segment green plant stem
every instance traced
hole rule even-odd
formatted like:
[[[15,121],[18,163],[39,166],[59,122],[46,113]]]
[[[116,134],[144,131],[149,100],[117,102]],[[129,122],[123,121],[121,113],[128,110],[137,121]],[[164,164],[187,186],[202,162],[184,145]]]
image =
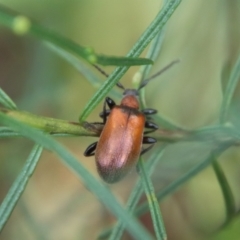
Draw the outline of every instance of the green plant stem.
[[[102,124],[83,122],[83,123],[68,121],[63,120],[59,119],[50,118],[32,114],[31,113],[22,111],[5,109],[6,108],[0,108],[0,112],[12,117],[17,120],[28,125],[53,135],[60,136],[89,136],[94,137],[99,136],[102,130],[103,126]],[[219,126],[208,127],[206,128],[193,131],[177,130],[171,130],[159,129],[151,135],[159,141],[165,142],[172,143],[180,141],[199,141],[197,142],[206,141],[220,143],[222,142],[233,141],[237,144],[240,142],[240,133],[232,126],[223,126],[219,125]],[[5,127],[0,127],[0,137],[20,136],[19,134]]]
[[[38,129],[51,134],[64,134],[80,136],[99,136],[99,133],[101,131],[95,128],[95,131],[94,128],[87,123],[82,123],[82,124],[75,122],[66,121],[58,119],[44,117],[32,114],[27,112],[11,110],[0,108],[0,112],[2,112],[11,117],[21,122]]]
[[[9,96],[0,88],[0,102],[4,107],[14,110],[18,109],[17,108],[15,104]]]
[[[217,161],[217,159],[214,161],[213,161],[212,165],[217,178],[220,185],[225,202],[227,215],[227,222],[229,221],[235,216],[236,212],[236,207],[234,197],[231,188],[223,171],[221,167]]]

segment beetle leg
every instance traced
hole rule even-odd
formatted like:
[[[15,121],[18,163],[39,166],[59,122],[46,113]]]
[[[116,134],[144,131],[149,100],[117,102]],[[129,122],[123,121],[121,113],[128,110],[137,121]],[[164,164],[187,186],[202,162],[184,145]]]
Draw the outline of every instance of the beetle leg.
[[[106,109],[106,111],[105,112],[101,112],[99,115],[100,118],[103,118],[105,116],[109,116],[109,115],[111,111],[110,109]]]
[[[106,110],[107,111],[103,112],[104,111],[100,112],[99,116],[100,118],[104,118],[104,116],[107,116],[108,117],[111,111],[110,109],[106,109]]]
[[[106,96],[103,107],[103,111],[104,112],[100,113],[100,118],[102,114],[103,121],[104,125],[106,123],[107,117],[110,113],[111,109],[116,105],[115,103],[111,98],[107,97]],[[106,108],[106,104],[108,105],[109,109],[108,111]]]
[[[145,108],[147,109],[143,109],[142,112],[144,115],[152,115],[157,113],[157,110],[149,108]]]
[[[151,114],[152,115],[153,115],[157,113],[157,110],[149,108],[145,108],[147,109],[143,109],[142,112],[146,117],[147,120],[152,120]]]
[[[145,124],[145,128],[154,129],[154,130],[158,129],[158,125],[152,122],[148,121],[146,121]]]
[[[117,104],[113,101],[115,100],[110,99],[112,98],[106,97],[105,101],[110,109],[111,109]]]
[[[87,148],[84,153],[84,156],[88,157],[91,156],[95,155],[95,153],[96,147],[98,142],[93,142],[95,143],[90,144]]]
[[[148,131],[143,132],[145,133],[143,134],[147,134],[155,131],[159,128],[158,127],[155,123],[148,121],[146,121],[145,124],[145,128],[152,129]]]
[[[144,136],[146,137],[143,137],[142,143],[145,144],[151,144],[149,147],[142,149],[140,155],[142,155],[152,148],[157,141],[155,138]]]
[[[111,99],[112,98],[106,97],[104,103],[103,111],[99,114],[100,118],[105,118],[103,117],[109,116],[110,113],[112,108],[117,104]],[[106,109],[106,104],[108,105],[109,109]]]

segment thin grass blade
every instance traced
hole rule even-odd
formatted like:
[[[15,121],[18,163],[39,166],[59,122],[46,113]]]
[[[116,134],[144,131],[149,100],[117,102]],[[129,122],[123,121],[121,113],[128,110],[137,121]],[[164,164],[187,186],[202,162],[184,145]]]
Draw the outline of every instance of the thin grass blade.
[[[133,212],[141,197],[144,190],[142,186],[142,182],[140,178],[134,187],[130,196],[127,203],[127,211],[131,213],[133,213]],[[164,151],[165,145],[164,145],[154,152],[150,158],[146,163],[146,170],[149,176],[153,172],[155,168],[157,163],[158,163],[162,156]],[[125,223],[121,221],[119,221],[113,229],[106,232],[103,235],[99,236],[99,239],[103,239],[103,237],[106,238],[110,233],[112,231],[111,235],[109,239],[110,240],[120,240],[124,231],[125,227]]]
[[[14,131],[10,128],[6,127],[0,127],[0,138],[9,137],[21,136],[20,135],[20,134]]]
[[[160,201],[165,197],[172,193],[182,185],[186,182],[188,181],[194,176],[207,167],[218,157],[226,150],[233,145],[230,141],[226,143],[222,144],[212,151],[206,159],[195,166],[186,173],[161,190],[160,192],[156,194],[158,201]],[[142,204],[136,209],[135,214],[137,216],[143,215],[145,213],[149,210],[149,207],[147,202],[146,202]]]
[[[160,53],[164,37],[164,32],[165,26],[156,36],[153,40],[146,55],[147,58],[151,59],[155,62]],[[149,66],[142,66],[139,71],[141,75],[141,81],[138,82],[137,88],[141,85],[142,81],[143,81],[148,77],[152,67],[152,65],[147,65]],[[145,88],[142,88],[140,92],[140,101],[141,107],[142,109],[146,108],[145,93]],[[166,4],[166,1],[164,1],[164,4]]]
[[[160,210],[160,208],[159,203],[155,194],[154,188],[151,180],[146,171],[142,158],[141,157],[138,163],[139,173],[141,177],[144,190],[146,195],[151,216],[157,240],[166,240],[167,236],[164,224]]]
[[[31,152],[22,170],[19,175],[14,182],[3,201],[0,207],[0,233],[10,216],[12,212],[23,192],[29,180],[35,169],[42,152],[42,148],[38,145],[36,145]]]
[[[7,94],[0,88],[0,103],[5,107],[9,109],[16,110],[14,109],[18,109],[17,108],[15,104]]]
[[[131,57],[115,57],[100,55],[99,54],[97,59],[98,63],[104,66],[131,66],[148,65],[152,65],[153,63],[153,61],[152,60],[147,58]]]
[[[220,123],[224,124],[227,120],[230,104],[235,90],[240,79],[240,55],[235,65],[234,66],[232,71],[225,91],[223,95],[223,99],[221,108],[220,113]]]

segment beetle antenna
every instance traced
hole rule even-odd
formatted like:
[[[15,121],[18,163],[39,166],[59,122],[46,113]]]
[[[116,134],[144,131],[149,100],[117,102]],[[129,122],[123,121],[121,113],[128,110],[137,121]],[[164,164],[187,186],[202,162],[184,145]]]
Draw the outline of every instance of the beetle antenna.
[[[98,71],[106,77],[109,77],[109,75],[102,69],[98,66],[94,64],[92,64]]]
[[[98,66],[94,64],[92,64],[98,71],[106,77],[109,77],[109,75],[102,69]],[[124,86],[119,82],[115,85],[124,90],[125,90]]]
[[[124,90],[125,90],[124,86],[119,82],[115,85]]]
[[[177,59],[173,61],[169,64],[163,68],[161,70],[150,77],[142,82],[138,89],[139,90],[146,86],[150,80],[154,79],[155,78],[160,75],[167,70],[177,63],[181,61],[178,59]]]

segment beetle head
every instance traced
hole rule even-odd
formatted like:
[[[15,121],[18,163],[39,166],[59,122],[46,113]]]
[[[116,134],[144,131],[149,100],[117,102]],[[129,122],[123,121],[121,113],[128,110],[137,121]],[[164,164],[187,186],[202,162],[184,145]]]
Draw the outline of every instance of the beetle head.
[[[123,93],[123,96],[130,96],[128,95],[138,96],[139,94],[137,89],[125,89]]]

